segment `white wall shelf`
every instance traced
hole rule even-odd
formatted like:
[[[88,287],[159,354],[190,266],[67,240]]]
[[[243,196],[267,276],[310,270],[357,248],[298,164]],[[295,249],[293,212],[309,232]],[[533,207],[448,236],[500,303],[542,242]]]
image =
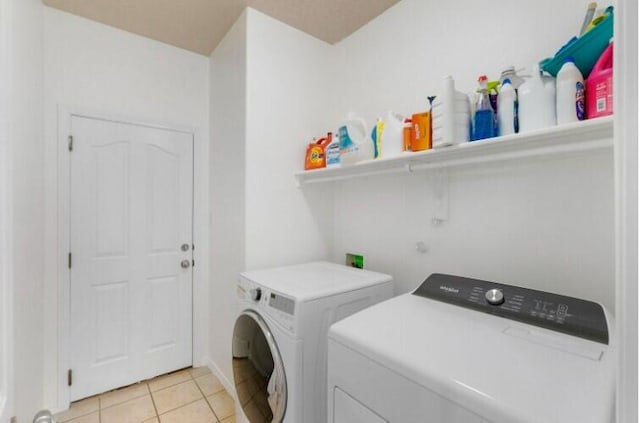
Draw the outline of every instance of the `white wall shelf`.
[[[389,173],[410,172],[419,170],[443,168],[540,156],[565,156],[592,150],[607,149],[613,150],[613,116],[608,116],[554,127],[522,134],[516,134],[485,140],[466,143],[459,145],[413,153],[407,152],[395,157],[364,161],[348,166],[296,172],[295,177],[299,186],[307,184],[333,181]]]

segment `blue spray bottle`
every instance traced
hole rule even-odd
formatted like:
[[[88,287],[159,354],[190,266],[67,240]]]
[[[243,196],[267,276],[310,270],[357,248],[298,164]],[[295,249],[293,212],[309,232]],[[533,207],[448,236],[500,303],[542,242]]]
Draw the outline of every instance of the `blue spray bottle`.
[[[494,110],[491,104],[487,85],[488,81],[486,75],[481,75],[478,80],[479,84],[478,93],[478,100],[476,109],[473,120],[473,135],[472,140],[474,141],[494,137],[496,136],[495,119]]]

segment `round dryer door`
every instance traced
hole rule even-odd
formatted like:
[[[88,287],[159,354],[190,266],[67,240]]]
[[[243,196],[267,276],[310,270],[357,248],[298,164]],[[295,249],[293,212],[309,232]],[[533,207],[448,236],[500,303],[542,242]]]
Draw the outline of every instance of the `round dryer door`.
[[[274,338],[266,323],[259,314],[253,311],[247,310],[238,317],[235,324],[233,336],[233,362],[234,382],[240,405],[247,419],[252,423],[279,423],[283,420],[286,408],[287,396],[287,387],[284,369],[279,351]]]

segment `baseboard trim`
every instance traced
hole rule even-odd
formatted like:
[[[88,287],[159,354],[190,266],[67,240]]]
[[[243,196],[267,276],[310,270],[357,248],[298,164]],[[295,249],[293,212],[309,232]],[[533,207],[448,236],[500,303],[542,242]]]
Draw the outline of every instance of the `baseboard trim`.
[[[233,397],[236,402],[237,400],[237,396],[235,388],[235,384],[228,379],[217,365],[211,358],[207,357],[204,361],[206,366],[210,369],[213,374],[218,378],[225,388],[228,393]]]

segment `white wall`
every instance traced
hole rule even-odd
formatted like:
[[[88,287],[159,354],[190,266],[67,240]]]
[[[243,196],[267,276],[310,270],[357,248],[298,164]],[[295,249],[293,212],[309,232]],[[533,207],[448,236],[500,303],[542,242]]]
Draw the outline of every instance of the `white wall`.
[[[388,109],[407,114],[425,109],[427,96],[439,94],[442,77],[452,74],[458,89],[468,93],[476,89],[478,75],[487,74],[490,79],[496,79],[502,70],[511,65],[529,70],[532,65],[542,59],[551,56],[580,29],[583,21],[586,3],[580,0],[556,0],[524,1],[494,0],[487,2],[464,0],[441,2],[418,0],[403,0],[337,45],[344,92],[342,106],[364,114],[370,121]]]
[[[211,83],[211,108],[210,190],[211,212],[211,277],[209,330],[211,334],[209,349],[212,362],[228,387],[233,386],[230,343],[236,309],[235,292],[237,275],[245,267],[245,234],[244,230],[245,208],[244,188],[245,184],[246,84],[246,11],[236,22],[210,57]]]
[[[247,42],[247,94],[246,183],[246,268],[256,268],[289,264],[328,257],[332,241],[332,233],[327,228],[332,212],[332,198],[330,187],[316,187],[303,191],[296,188],[293,173],[303,167],[306,146],[315,137],[321,137],[331,130],[337,116],[333,109],[331,92],[335,68],[333,47],[310,36],[252,9],[248,9]]]
[[[246,269],[285,264],[329,257],[332,235],[327,226],[332,214],[332,196],[327,186],[304,191],[297,189],[292,174],[303,164],[306,145],[315,136],[322,136],[334,119],[328,92],[332,63],[332,47],[252,9],[247,9],[211,56],[211,126],[212,130],[211,169],[212,232],[211,349],[212,364],[223,377],[228,385],[232,384],[231,353],[231,337],[236,314],[235,289],[238,273]]]
[[[601,301],[612,311],[614,306],[614,262],[613,161],[611,153],[595,153],[575,158],[490,164],[449,170],[449,220],[439,227],[433,226],[433,173],[374,177],[336,183],[333,259],[342,263],[346,252],[364,252],[366,267],[395,275],[398,294],[414,288],[432,272],[445,272],[527,286]],[[478,75],[485,73],[495,79],[506,66],[526,67],[552,54],[579,29],[583,16],[584,2],[577,0],[558,2],[550,0],[523,2],[497,0],[489,4],[471,0],[435,3],[418,0],[404,0],[337,45],[344,94],[341,110],[360,112],[370,121],[388,109],[406,114],[425,109],[427,95],[438,94],[442,76],[452,74],[460,91],[469,92],[474,89]],[[430,248],[426,254],[416,253],[414,244],[421,240]]]
[[[45,400],[48,407],[64,406],[64,398],[57,397],[56,382],[58,376],[56,347],[58,332],[57,282],[58,262],[56,254],[57,226],[56,182],[57,178],[58,106],[72,106],[80,109],[137,121],[181,127],[195,130],[195,231],[194,306],[197,314],[194,320],[194,365],[202,364],[207,353],[208,273],[208,214],[209,60],[202,56],[53,9],[45,8],[44,17],[45,49],[45,130],[46,144],[45,177],[47,181],[46,202],[46,230],[45,329],[47,350]]]
[[[11,117],[10,159],[11,173],[10,214],[11,248],[10,280],[13,292],[13,378],[14,414],[22,421],[30,421],[37,410],[42,407],[43,393],[42,389],[43,375],[43,235],[43,170],[42,65],[43,38],[42,27],[42,6],[39,0],[11,1],[10,51]]]

